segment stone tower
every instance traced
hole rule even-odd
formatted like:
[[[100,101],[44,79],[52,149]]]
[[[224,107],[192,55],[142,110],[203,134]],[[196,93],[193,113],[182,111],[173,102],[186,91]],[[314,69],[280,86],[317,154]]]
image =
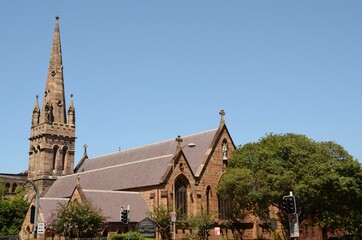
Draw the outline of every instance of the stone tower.
[[[31,127],[29,157],[28,176],[28,180],[32,180],[36,185],[41,196],[43,196],[58,176],[70,174],[74,172],[75,134],[75,110],[71,94],[71,96],[68,110],[66,111],[62,60],[59,24],[59,17],[56,17],[55,27],[51,53],[42,107],[39,107],[38,96],[36,96],[36,102],[33,110]]]

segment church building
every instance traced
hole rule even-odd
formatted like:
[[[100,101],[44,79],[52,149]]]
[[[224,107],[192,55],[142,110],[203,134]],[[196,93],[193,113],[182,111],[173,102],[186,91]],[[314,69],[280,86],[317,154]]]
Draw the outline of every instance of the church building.
[[[217,186],[236,147],[226,125],[224,111],[220,110],[220,122],[215,124],[217,128],[181,137],[174,135],[171,140],[151,144],[96,157],[88,157],[85,144],[84,153],[78,164],[74,167],[75,131],[75,109],[71,95],[68,109],[66,108],[59,24],[59,18],[56,17],[54,36],[43,100],[40,108],[37,95],[32,117],[31,134],[30,139],[28,179],[36,185],[39,196],[38,223],[45,223],[45,229],[37,233],[39,237],[51,237],[53,233],[47,228],[51,213],[59,203],[66,203],[76,201],[82,202],[89,201],[96,207],[102,209],[108,223],[103,232],[104,236],[110,233],[120,233],[128,230],[127,226],[120,221],[120,210],[129,206],[131,228],[148,217],[147,213],[160,206],[173,207],[178,210],[179,217],[189,214],[195,215],[203,211],[214,214],[220,220],[226,219],[228,205],[219,198],[217,192]],[[34,225],[31,221],[31,207],[25,217],[20,234],[21,239],[31,238],[34,233]],[[256,239],[260,232],[254,219],[244,232],[245,238]],[[176,231],[176,237],[180,238],[188,234],[187,230],[177,226]],[[226,235],[226,229],[221,228],[221,233]],[[31,205],[36,205],[34,197]]]

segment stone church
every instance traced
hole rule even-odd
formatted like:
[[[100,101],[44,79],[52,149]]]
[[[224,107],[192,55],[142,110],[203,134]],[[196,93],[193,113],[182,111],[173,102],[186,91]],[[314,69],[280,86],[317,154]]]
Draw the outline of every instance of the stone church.
[[[96,157],[88,157],[85,145],[83,156],[75,167],[74,158],[76,134],[75,109],[71,95],[68,109],[66,106],[59,24],[59,18],[56,16],[54,35],[44,95],[40,106],[37,95],[33,109],[30,139],[28,179],[34,183],[40,196],[38,213],[38,223],[45,223],[45,229],[37,232],[39,237],[49,237],[54,236],[52,232],[46,228],[52,212],[59,203],[66,203],[74,201],[84,202],[89,201],[96,207],[101,208],[108,221],[107,229],[102,232],[104,236],[111,233],[127,231],[127,227],[120,220],[120,211],[122,207],[129,206],[131,227],[147,218],[147,212],[158,206],[172,207],[174,205],[180,215],[195,214],[205,211],[215,214],[218,219],[226,219],[227,204],[218,197],[217,186],[236,147],[226,125],[223,110],[220,111],[220,122],[216,124],[216,128],[186,136],[178,136],[172,139]],[[244,238],[253,239],[259,238],[263,234],[254,217],[244,232]],[[23,223],[20,235],[22,239],[27,239],[32,237],[34,233],[34,225],[30,220],[30,208]],[[187,230],[177,226],[176,231],[176,237],[180,238],[188,234]],[[227,234],[227,230],[220,225],[222,235]],[[37,204],[34,197],[31,205]]]

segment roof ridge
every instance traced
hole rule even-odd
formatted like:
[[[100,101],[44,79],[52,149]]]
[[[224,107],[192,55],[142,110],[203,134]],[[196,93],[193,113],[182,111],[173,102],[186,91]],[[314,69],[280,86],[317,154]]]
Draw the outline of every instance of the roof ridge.
[[[125,194],[123,193],[130,194],[142,194],[138,192],[128,191],[123,191],[107,190],[95,190],[97,189],[93,190],[91,189],[85,190],[83,188],[83,192],[93,192],[108,193],[121,193]]]
[[[159,141],[161,142],[152,143],[144,145],[131,148],[123,150],[116,152],[106,154],[94,157],[88,158],[91,159],[108,156],[111,155],[122,153],[133,150],[146,147],[163,143],[174,141],[174,139],[168,139],[170,140]],[[194,136],[218,130],[218,128],[213,129],[209,130],[208,130],[201,132],[188,135],[184,136],[182,136],[183,139]]]
[[[69,198],[65,198],[53,197],[41,197],[40,200],[69,200]]]
[[[64,176],[59,176],[58,179],[61,178],[69,177],[70,176],[74,176],[79,174],[79,175],[87,173],[94,172],[107,169],[123,166],[132,165],[132,164],[136,164],[149,161],[156,160],[160,158],[163,158],[173,156],[173,154],[168,154],[166,155],[158,156],[150,158],[140,160],[131,162],[123,163],[116,165],[114,165],[106,167],[94,169],[87,171],[83,172],[79,172],[72,174]]]

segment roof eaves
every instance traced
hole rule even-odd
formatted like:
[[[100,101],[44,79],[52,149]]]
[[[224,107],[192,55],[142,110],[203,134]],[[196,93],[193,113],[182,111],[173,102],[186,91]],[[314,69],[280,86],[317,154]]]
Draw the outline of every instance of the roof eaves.
[[[83,192],[87,192],[102,193],[112,193],[127,194],[132,194],[139,195],[142,193],[130,191],[120,191],[104,190],[97,190],[87,189],[83,189]]]

